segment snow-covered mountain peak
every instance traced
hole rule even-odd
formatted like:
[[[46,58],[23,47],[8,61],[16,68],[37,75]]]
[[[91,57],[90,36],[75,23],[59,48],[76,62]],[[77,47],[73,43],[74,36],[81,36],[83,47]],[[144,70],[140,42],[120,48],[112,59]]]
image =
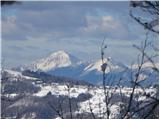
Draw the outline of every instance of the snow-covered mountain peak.
[[[50,54],[50,57],[54,57],[56,56],[59,57],[57,56],[64,57],[69,57],[68,53],[64,52],[66,51],[61,50],[60,51],[54,52]]]
[[[110,57],[106,58],[102,61],[107,64],[106,73],[110,72],[110,71],[122,68],[126,68],[124,66],[126,65],[123,65],[117,62]],[[100,60],[102,59],[98,60],[94,62],[93,62],[87,66],[84,70],[86,71],[90,71],[95,70],[101,72],[103,72],[101,70],[102,60]]]
[[[80,61],[75,57],[69,54],[64,51],[60,50],[62,51],[58,51],[51,54],[49,56],[42,59],[38,60],[35,62],[34,62],[28,66],[26,67],[29,69],[36,71],[36,70],[49,71],[55,69],[55,68],[64,67],[70,66],[70,65],[75,64]]]

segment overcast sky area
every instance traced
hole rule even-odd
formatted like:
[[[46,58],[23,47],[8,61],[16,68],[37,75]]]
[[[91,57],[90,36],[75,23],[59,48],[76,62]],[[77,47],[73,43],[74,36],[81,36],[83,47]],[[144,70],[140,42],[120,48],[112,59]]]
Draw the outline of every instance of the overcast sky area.
[[[129,2],[109,2],[105,1],[101,2],[61,2],[49,1],[35,2],[31,1],[29,2],[23,2],[20,4],[16,4],[8,6],[3,6],[1,10],[2,38],[2,57],[5,61],[4,63],[7,68],[31,63],[31,62],[44,57],[50,54],[59,50],[63,50],[75,56],[84,61],[100,59],[100,46],[102,41],[105,36],[106,38],[105,42],[108,46],[105,53],[105,56],[111,57],[117,61],[121,62],[128,65],[136,61],[139,52],[131,46],[134,44],[140,44],[145,38],[145,29],[141,26],[129,16],[129,8],[130,10]],[[153,43],[158,45],[158,38],[155,34],[150,35],[150,39]],[[152,54],[152,50],[148,52]]]

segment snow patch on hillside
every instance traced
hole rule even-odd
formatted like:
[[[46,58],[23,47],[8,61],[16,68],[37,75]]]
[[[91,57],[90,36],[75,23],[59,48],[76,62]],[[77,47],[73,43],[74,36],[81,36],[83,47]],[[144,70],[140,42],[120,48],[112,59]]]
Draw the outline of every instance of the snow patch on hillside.
[[[19,78],[27,79],[28,80],[37,80],[37,78],[26,76],[21,74],[23,73],[11,70],[3,70],[10,74],[13,78],[13,80],[17,80]],[[21,80],[23,79],[19,79]]]
[[[51,92],[52,94],[57,96],[62,95],[68,95],[68,90],[66,85],[61,85],[53,84],[51,85],[39,85],[40,88],[41,86],[41,90],[37,93],[33,94],[36,96],[43,97],[41,96],[46,96],[47,94],[47,93]],[[72,92],[71,97],[79,97],[77,96],[81,93],[85,93],[87,90],[87,88],[83,86],[78,86],[74,87],[71,87],[70,90],[71,94]]]

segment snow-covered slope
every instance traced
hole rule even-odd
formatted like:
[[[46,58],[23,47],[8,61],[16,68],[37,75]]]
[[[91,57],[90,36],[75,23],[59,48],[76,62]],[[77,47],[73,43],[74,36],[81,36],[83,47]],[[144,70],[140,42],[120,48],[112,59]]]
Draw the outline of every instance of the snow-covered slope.
[[[7,73],[9,77],[13,79],[10,79],[14,81],[26,79],[27,80],[37,80],[37,78],[32,77],[23,75],[21,74],[23,73],[12,70],[4,70],[2,74],[6,72],[6,75]]]
[[[78,59],[75,57],[63,51],[57,51],[59,52],[55,52],[51,54],[47,57],[36,61],[31,64],[25,68],[30,69],[34,71],[41,70],[47,72],[47,71],[62,67],[71,66],[69,65],[74,64],[78,62]]]
[[[109,58],[104,59],[104,61],[107,65],[105,72],[108,73],[114,70],[123,69],[127,67],[128,66],[123,65],[125,64],[119,63],[111,58],[112,57],[107,57]],[[86,72],[92,71],[95,70],[99,72],[102,72],[101,68],[102,62],[102,60],[98,60],[96,61],[91,63],[83,70]]]
[[[70,54],[69,54],[64,51],[59,51],[51,54],[47,57],[36,61],[29,65],[26,65],[23,69],[23,70],[28,69],[32,71],[41,71],[46,72],[53,75],[69,77],[76,79],[89,81],[96,84],[98,79],[99,82],[99,78],[102,72],[101,69],[101,64],[102,64],[101,60],[99,60],[88,62],[82,62],[78,59]],[[106,73],[108,73],[114,70],[119,71],[123,70],[125,65],[123,65],[123,66],[114,61],[112,58],[108,57],[107,59],[103,59],[105,60],[103,61],[107,63]]]
[[[91,83],[94,84],[100,83],[100,81],[102,74],[101,68],[102,62],[101,60],[96,60],[98,61],[86,62],[82,62],[78,64],[74,65],[72,65],[65,67],[58,68],[53,70],[49,71],[50,74],[61,76],[65,76],[70,77],[81,80],[86,80],[86,81]],[[119,72],[123,71],[127,68],[126,66],[115,61],[111,58],[106,58],[108,59],[104,59],[104,61],[107,65],[105,73],[106,72],[108,74],[112,72],[113,71]]]
[[[38,60],[29,65],[23,68],[25,69],[23,70],[28,69],[32,71],[41,71],[46,72],[52,75],[68,77],[78,80],[84,80],[93,84],[101,84],[102,82],[102,74],[101,67],[102,63],[101,59],[99,60],[88,62],[82,62],[78,59],[70,54],[69,54],[64,51],[59,51],[49,55],[48,57]],[[106,81],[110,83],[111,81],[115,83],[112,85],[116,85],[118,82],[118,80],[122,78],[126,80],[130,80],[131,79],[131,75],[134,70],[135,73],[138,68],[138,64],[137,66],[136,64],[131,67],[114,60],[114,58],[108,57],[109,58],[105,58],[104,61],[107,66],[106,65],[105,73],[107,74]],[[145,79],[146,78],[153,79],[156,73],[155,72],[147,68],[151,68],[154,66],[150,63],[145,63],[142,68],[143,70],[144,68],[143,72],[139,78],[141,80]],[[128,81],[123,81],[123,85],[124,84],[128,86],[131,83]],[[154,81],[155,83],[155,79],[151,81]]]

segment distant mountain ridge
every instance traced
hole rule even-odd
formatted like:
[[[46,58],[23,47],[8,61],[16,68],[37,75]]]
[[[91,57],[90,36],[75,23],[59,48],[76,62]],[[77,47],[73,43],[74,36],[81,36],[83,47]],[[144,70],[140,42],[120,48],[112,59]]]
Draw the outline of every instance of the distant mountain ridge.
[[[78,80],[83,80],[89,82],[93,84],[102,84],[102,73],[101,69],[102,61],[100,60],[89,62],[83,62],[74,56],[66,52],[61,50],[62,51],[58,51],[51,54],[49,56],[42,59],[38,60],[34,62],[29,65],[26,65],[22,70],[41,71],[45,72],[52,75],[67,77],[72,78]],[[108,83],[109,85],[110,81],[114,82],[113,86],[117,84],[119,79],[122,77],[126,79],[130,79],[131,77],[132,68],[122,63],[118,62],[112,58],[110,57],[104,59],[107,65],[106,70],[107,77],[106,80]],[[146,71],[146,74],[141,75],[143,76],[146,76],[150,74],[151,71]],[[123,81],[123,85],[124,84],[128,86],[130,83],[127,81]],[[137,67],[133,67],[135,68],[134,71],[136,71]],[[147,66],[149,65],[144,65]]]

